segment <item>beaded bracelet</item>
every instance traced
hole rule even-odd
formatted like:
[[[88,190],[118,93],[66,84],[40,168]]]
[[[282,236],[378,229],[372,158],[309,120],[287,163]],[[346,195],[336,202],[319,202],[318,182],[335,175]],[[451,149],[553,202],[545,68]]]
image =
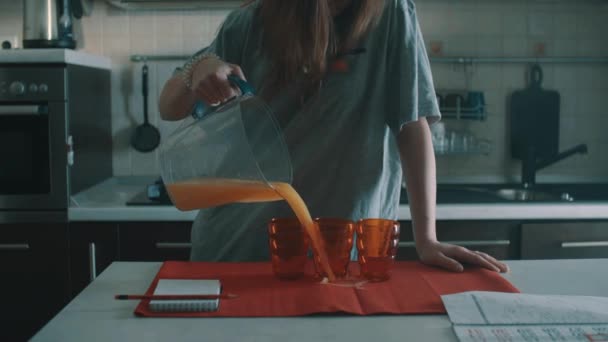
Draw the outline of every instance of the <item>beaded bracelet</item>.
[[[180,75],[181,78],[187,87],[190,88],[192,87],[192,73],[194,69],[198,64],[200,62],[206,59],[213,58],[220,59],[217,55],[213,53],[202,53],[194,56],[185,63],[181,70]]]

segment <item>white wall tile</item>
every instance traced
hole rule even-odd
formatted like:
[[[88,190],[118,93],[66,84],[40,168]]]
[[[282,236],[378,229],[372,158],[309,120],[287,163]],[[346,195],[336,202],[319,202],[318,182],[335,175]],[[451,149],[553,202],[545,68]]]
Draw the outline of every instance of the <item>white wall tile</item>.
[[[574,56],[578,56],[578,39],[568,39],[558,38],[553,41],[553,51],[556,56],[563,56],[567,57]]]
[[[581,39],[578,40],[577,48],[577,52],[579,56],[604,57],[605,57],[608,50],[606,47],[608,43],[605,36],[601,38]]]
[[[577,112],[581,115],[593,116],[606,115],[606,103],[605,99],[606,93],[600,90],[591,90],[587,91],[583,91],[578,94],[577,108]]]
[[[600,38],[605,37],[606,21],[606,16],[608,11],[604,10],[594,10],[589,10],[581,11],[577,13],[577,36],[595,37]]]
[[[503,74],[503,86],[506,90],[511,91],[525,87],[526,83],[526,77],[525,68],[520,65],[513,65],[507,64],[502,66]]]
[[[554,30],[555,37],[559,39],[572,38],[577,36],[577,16],[576,12],[562,12],[554,14],[554,24],[555,32]]]
[[[484,57],[488,57],[503,56],[504,47],[503,44],[502,37],[498,35],[488,35],[477,39],[477,47],[476,56]]]
[[[446,15],[445,10],[431,10],[420,12],[418,18],[422,31],[426,37],[433,35],[442,35],[448,32],[448,23],[446,19]]]
[[[154,33],[155,25],[154,21],[151,17],[150,12],[140,12],[134,11],[128,16],[129,26],[129,34],[132,36],[148,36],[154,39],[155,31]]]
[[[154,19],[155,36],[179,36],[183,34],[182,23],[183,13],[179,11],[161,12],[155,12]]]
[[[498,89],[502,89],[502,67],[498,67],[491,65],[480,65],[475,68],[472,84],[474,89],[480,89],[484,91],[494,90]]]
[[[476,24],[476,14],[472,11],[450,11],[445,13],[445,18],[446,28],[449,33],[453,35],[473,35],[477,34],[479,28]]]
[[[444,51],[445,55],[464,56],[469,56],[473,54],[472,52],[477,50],[477,40],[475,35],[452,35],[448,36],[444,42]]]
[[[598,79],[605,77],[601,72],[602,70],[606,71],[606,67],[600,68],[596,65],[591,64],[589,65],[577,65],[577,72],[576,79],[577,89],[580,91],[589,92],[593,92],[597,90],[602,90],[598,85],[602,82]]]
[[[184,43],[181,36],[168,35],[164,35],[159,34],[155,38],[157,42],[156,46],[155,53],[159,55],[172,55],[170,54],[182,55],[186,53],[185,51]]]
[[[497,10],[497,8],[492,8],[491,10],[481,11],[477,11],[475,14],[475,24],[478,32],[481,37],[488,36],[493,36],[497,35],[502,34],[504,29],[502,20],[502,16],[501,11]]]
[[[553,89],[560,93],[560,117],[562,118],[573,117],[577,117],[578,113],[577,108],[578,94],[578,90],[575,88],[557,88]]]
[[[129,54],[146,55],[154,55],[157,50],[157,44],[159,44],[157,38],[151,35],[147,34],[131,34],[130,39],[130,43],[128,52]]]
[[[528,31],[528,22],[526,12],[522,11],[512,11],[506,10],[506,11],[499,7],[497,10],[502,12],[502,31],[505,36],[517,36],[526,35]]]
[[[528,38],[525,36],[510,36],[503,38],[503,50],[504,56],[518,57],[527,56],[528,50]]]
[[[461,89],[466,86],[465,77],[465,68],[461,65],[440,64],[436,64],[432,66],[435,87],[439,89]]]
[[[587,66],[594,71],[591,76],[591,80],[590,80],[592,88],[603,92],[605,94],[608,89],[608,67],[607,63],[602,65]],[[607,52],[604,56],[608,56]]]
[[[160,172],[158,161],[158,154],[157,150],[150,152],[143,153],[135,150],[133,150],[131,154],[131,175],[145,175],[154,174]]]
[[[531,36],[540,36],[544,37],[549,36],[553,36],[555,28],[554,25],[554,17],[551,13],[547,12],[533,12],[528,14],[527,19],[527,34]]]
[[[117,9],[112,8],[108,8],[107,13],[103,20],[102,28],[104,36],[107,35],[117,36],[118,35],[123,35],[129,32],[129,15],[124,11]]]
[[[199,12],[187,12],[182,15],[181,22],[182,31],[184,34],[195,35],[213,37],[211,36],[215,33],[215,29],[211,32],[207,26],[207,22],[206,17]]]
[[[184,54],[188,55],[192,55],[197,51],[211,44],[212,40],[204,35],[194,35],[187,33],[182,36],[182,43]]]
[[[130,38],[128,34],[104,34],[102,38],[102,46],[103,54],[112,58],[128,57],[129,51],[130,42]],[[120,65],[124,64],[124,61],[120,61]]]

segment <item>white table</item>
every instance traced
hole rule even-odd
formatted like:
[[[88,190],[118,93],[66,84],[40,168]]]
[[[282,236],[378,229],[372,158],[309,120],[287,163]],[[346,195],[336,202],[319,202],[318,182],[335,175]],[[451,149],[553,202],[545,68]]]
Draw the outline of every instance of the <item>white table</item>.
[[[143,293],[160,267],[160,263],[115,262],[69,304],[34,337],[33,341],[211,341],[261,341],[268,342],[359,341],[370,342],[409,341],[457,341],[446,315],[422,315],[354,317],[350,316],[282,318],[137,318],[133,314],[137,301],[113,301],[113,295],[120,293]],[[524,293],[608,296],[608,259],[575,260],[509,261],[512,271],[504,276]]]

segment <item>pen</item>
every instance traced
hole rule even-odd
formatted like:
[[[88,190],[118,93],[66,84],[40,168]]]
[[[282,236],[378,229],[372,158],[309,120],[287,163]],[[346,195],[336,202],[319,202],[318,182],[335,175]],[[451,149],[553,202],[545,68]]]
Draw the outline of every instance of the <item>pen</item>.
[[[226,299],[233,299],[239,297],[234,294],[225,294],[215,295],[211,294],[207,295],[192,295],[188,294],[176,295],[138,295],[120,294],[113,297],[117,300],[203,300]]]

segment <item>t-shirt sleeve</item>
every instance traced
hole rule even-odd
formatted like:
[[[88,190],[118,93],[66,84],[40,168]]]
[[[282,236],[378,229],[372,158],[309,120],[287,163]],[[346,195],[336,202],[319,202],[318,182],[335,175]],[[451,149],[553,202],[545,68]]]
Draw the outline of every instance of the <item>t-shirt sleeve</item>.
[[[387,77],[388,81],[387,88],[388,117],[387,121],[390,128],[396,135],[400,132],[402,127],[409,122],[416,121],[421,117],[427,117],[430,124],[439,120],[441,116],[436,97],[430,65],[423,38],[417,18],[415,6],[411,0],[393,0],[392,9],[387,57]]]
[[[251,22],[251,10],[247,8],[239,8],[229,14],[220,26],[216,35],[212,42],[207,46],[199,50],[193,54],[192,58],[203,53],[212,53],[216,55],[221,59],[232,64],[240,65],[242,60],[242,55],[244,48],[244,41]],[[182,69],[176,68],[174,75]]]
[[[246,36],[247,30],[249,26],[249,16],[248,9],[240,8],[230,13],[226,18],[220,27],[216,36],[209,46],[199,51],[195,54],[206,53],[214,53],[223,60],[227,62],[239,65],[241,64],[242,57],[242,53],[244,45],[243,41]]]

